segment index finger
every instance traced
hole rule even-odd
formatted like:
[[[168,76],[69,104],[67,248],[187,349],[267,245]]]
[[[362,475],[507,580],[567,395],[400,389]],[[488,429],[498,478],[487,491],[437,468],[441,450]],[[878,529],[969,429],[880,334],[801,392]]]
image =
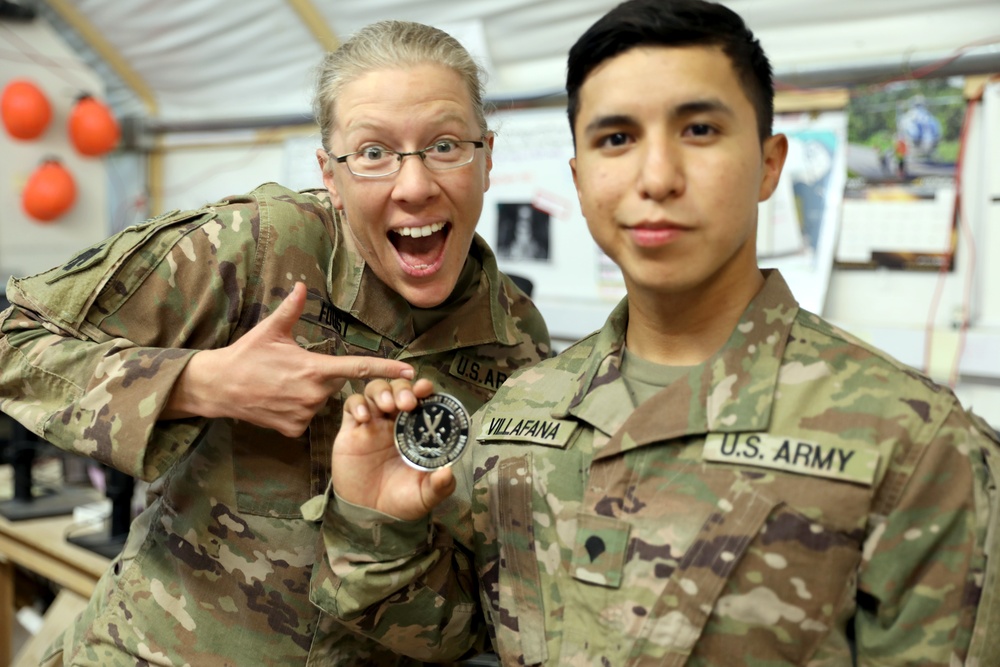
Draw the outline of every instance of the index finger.
[[[403,362],[376,357],[358,356],[324,356],[325,371],[330,377],[339,378],[367,379],[372,378],[386,378],[390,379],[403,378],[412,380],[415,376],[413,367]]]

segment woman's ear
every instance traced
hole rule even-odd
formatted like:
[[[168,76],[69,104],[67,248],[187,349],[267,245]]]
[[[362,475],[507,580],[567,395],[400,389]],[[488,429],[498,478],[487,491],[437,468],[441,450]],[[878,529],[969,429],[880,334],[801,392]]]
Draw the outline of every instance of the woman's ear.
[[[316,150],[316,155],[321,171],[324,185],[330,194],[332,203],[335,209],[343,210],[343,204],[338,191],[333,174],[333,162],[329,154],[321,148]]]

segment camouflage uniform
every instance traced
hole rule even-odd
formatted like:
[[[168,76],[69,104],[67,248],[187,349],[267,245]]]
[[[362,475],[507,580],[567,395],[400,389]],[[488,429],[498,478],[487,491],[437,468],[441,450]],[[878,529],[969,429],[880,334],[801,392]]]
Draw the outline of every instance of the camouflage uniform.
[[[983,658],[988,610],[977,609],[983,586],[988,540],[994,540],[997,443],[985,423],[962,409],[952,393],[798,307],[780,275],[773,271],[720,352],[635,408],[620,373],[628,303],[619,304],[603,329],[550,360],[516,374],[474,419],[479,443],[462,470],[447,533],[425,521],[401,522],[337,499],[326,502],[324,532],[328,553],[312,584],[314,601],[385,643],[424,657],[461,654],[477,631],[475,578],[497,650],[506,665],[756,665],[850,665],[853,642],[859,665],[996,665]]]
[[[361,388],[356,381],[330,400],[299,439],[231,419],[156,421],[176,380],[194,350],[229,346],[276,308],[298,280],[309,288],[304,314],[291,332],[302,347],[325,354],[381,356],[404,360],[469,406],[480,407],[513,370],[548,355],[548,333],[534,305],[499,273],[492,253],[478,236],[472,251],[483,267],[461,306],[420,336],[415,337],[409,304],[379,281],[365,265],[323,190],[298,194],[271,184],[192,212],[174,213],[129,229],[84,252],[61,267],[34,277],[11,281],[7,296],[15,306],[0,323],[0,408],[52,443],[154,482],[146,509],[133,525],[124,551],[102,578],[87,610],[47,658],[80,665],[328,665],[395,664],[387,650],[355,637],[308,602],[308,584],[320,541],[316,525],[302,518],[300,505],[328,487],[332,440],[338,429],[344,396]]]

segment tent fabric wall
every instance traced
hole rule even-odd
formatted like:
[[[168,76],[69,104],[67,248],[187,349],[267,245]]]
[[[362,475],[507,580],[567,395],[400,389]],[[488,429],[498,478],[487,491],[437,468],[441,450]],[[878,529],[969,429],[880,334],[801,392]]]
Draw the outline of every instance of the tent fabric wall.
[[[243,0],[238,4],[221,0],[183,0],[167,3],[156,0],[51,0],[40,7],[47,16],[67,7],[107,42],[153,93],[157,119],[168,122],[280,117],[309,119],[313,69],[325,49],[315,27],[303,22],[302,6],[308,6],[327,23],[324,27],[342,41],[369,22],[390,18],[431,23],[455,33],[491,72],[488,95],[500,99],[546,95],[562,91],[566,52],[578,36],[618,0],[380,0]],[[778,78],[800,79],[803,75],[831,70],[846,71],[875,64],[905,70],[915,63],[948,58],[962,51],[966,60],[976,56],[1000,59],[1000,13],[995,0],[817,0],[729,0],[725,3],[743,15],[771,56]]]

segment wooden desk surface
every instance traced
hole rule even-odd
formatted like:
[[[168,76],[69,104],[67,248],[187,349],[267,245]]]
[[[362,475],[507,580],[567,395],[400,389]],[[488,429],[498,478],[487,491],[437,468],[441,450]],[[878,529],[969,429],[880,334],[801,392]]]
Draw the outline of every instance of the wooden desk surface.
[[[0,515],[0,556],[86,598],[90,597],[98,580],[110,563],[109,559],[66,541],[65,537],[68,530],[76,534],[84,531],[77,530],[71,515],[12,521]],[[8,499],[12,494],[11,467],[3,464],[0,468],[0,499]],[[104,497],[95,489],[74,489],[86,499],[96,501]],[[41,476],[51,479],[58,476],[59,465],[54,464],[56,472],[44,469]]]
[[[75,525],[71,516],[63,516],[11,522],[0,515],[0,555],[21,566],[73,591],[82,597],[89,598],[98,579],[109,566],[109,559],[65,541],[66,531]]]
[[[0,514],[0,664],[9,664],[12,657],[12,632],[14,620],[14,595],[15,565],[20,566],[64,588],[61,597],[68,591],[79,595],[76,611],[91,597],[97,582],[109,565],[109,559],[66,541],[67,531],[80,532],[71,515],[11,521]],[[48,643],[71,622],[72,613],[68,618],[60,618],[57,625],[51,625],[47,615],[46,626],[51,630],[34,642],[39,645]],[[0,500],[10,498],[12,489],[10,466],[2,465],[0,469]],[[96,489],[76,490],[87,502],[101,499],[102,495]]]

